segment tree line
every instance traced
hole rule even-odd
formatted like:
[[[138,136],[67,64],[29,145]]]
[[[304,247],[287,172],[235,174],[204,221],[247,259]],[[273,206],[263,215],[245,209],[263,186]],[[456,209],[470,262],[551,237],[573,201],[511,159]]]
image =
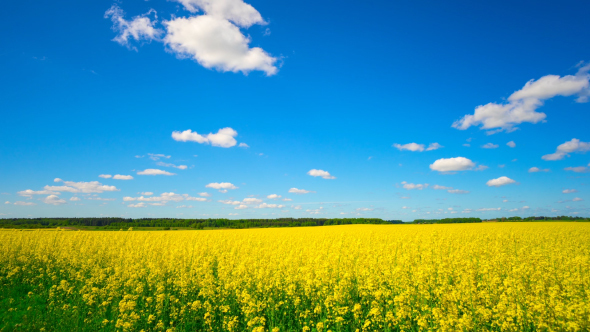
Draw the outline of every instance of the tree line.
[[[267,219],[189,219],[165,218],[141,218],[137,219],[125,218],[6,218],[0,220],[0,228],[46,228],[92,226],[93,228],[108,229],[126,229],[132,227],[155,227],[167,229],[174,228],[192,228],[196,229],[215,228],[231,228],[235,229],[252,228],[287,227],[316,226],[359,224],[402,224],[402,220],[385,220],[377,218],[337,218],[333,219],[323,218],[289,218]]]

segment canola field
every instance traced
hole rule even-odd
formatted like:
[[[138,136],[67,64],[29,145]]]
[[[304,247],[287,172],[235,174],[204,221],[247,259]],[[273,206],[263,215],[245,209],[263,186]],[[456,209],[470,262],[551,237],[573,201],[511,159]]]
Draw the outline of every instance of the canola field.
[[[492,223],[487,224],[421,225],[362,225],[297,228],[200,231],[105,232],[57,231],[0,231],[0,331],[7,331],[390,331],[590,331],[590,223]]]

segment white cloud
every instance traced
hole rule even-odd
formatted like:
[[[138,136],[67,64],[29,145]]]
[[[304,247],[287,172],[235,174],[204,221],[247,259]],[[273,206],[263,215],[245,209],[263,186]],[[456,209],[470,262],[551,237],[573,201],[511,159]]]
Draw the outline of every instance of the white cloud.
[[[266,23],[262,18],[259,12],[255,8],[241,0],[175,0],[181,3],[186,9],[192,13],[196,13],[199,9],[209,15],[223,19],[228,20],[241,27],[247,28],[255,24],[265,25]]]
[[[568,141],[558,146],[555,153],[549,154],[542,156],[542,160],[551,160],[549,161],[559,160],[563,159],[565,156],[569,156],[569,154],[574,152],[583,153],[590,151],[590,142],[582,142],[578,139],[573,138],[571,141]]]
[[[491,186],[498,187],[510,184],[517,182],[505,176],[501,176],[501,177],[487,181],[486,185]]]
[[[249,145],[245,143],[241,142],[243,143],[239,143],[238,147],[247,148],[249,148]]]
[[[179,131],[174,131],[172,134],[172,138],[177,141],[187,142],[188,141],[196,142],[202,144],[210,144],[213,146],[227,148],[235,146],[237,142],[234,137],[238,135],[237,131],[229,127],[228,127],[217,130],[219,131],[216,134],[210,133],[204,136],[197,133],[189,129],[181,132]]]
[[[54,205],[59,205],[66,204],[66,202],[64,199],[60,199],[57,195],[50,195],[41,200],[44,203]]]
[[[161,162],[157,162],[156,165],[166,167],[171,167],[179,169],[184,170],[188,168],[186,165],[177,165],[169,163],[165,163],[160,161]]]
[[[268,54],[260,47],[249,48],[251,40],[241,32],[240,28],[225,19],[211,15],[200,15],[186,18],[182,17],[163,22],[166,27],[167,34],[164,38],[164,42],[170,51],[176,53],[179,58],[192,58],[204,67],[216,69],[220,71],[242,72],[246,74],[254,70],[264,71],[268,77],[275,74],[278,70],[275,63],[278,59]]]
[[[324,179],[337,179],[328,172],[323,170],[313,169],[309,171],[308,170],[307,174],[314,177],[321,177]]]
[[[158,154],[148,153],[149,158],[152,160],[157,161],[162,158],[168,159],[172,157],[169,155],[162,154]]]
[[[112,175],[108,174],[100,174],[99,177],[102,178],[107,179],[112,177]]]
[[[32,202],[30,202],[18,201],[14,203],[14,205],[23,206],[33,206],[37,204]]]
[[[264,202],[260,199],[254,198],[244,198],[243,201],[244,204],[258,204]]]
[[[537,167],[531,167],[528,171],[529,173],[542,172],[548,172],[551,170],[547,169],[541,169]]]
[[[397,143],[396,143],[392,145],[401,151],[404,150],[412,151],[417,152],[415,151],[421,152],[425,150],[425,148],[424,144],[410,143],[402,145]]]
[[[147,191],[149,192],[141,192],[141,195],[148,196],[150,196],[154,194],[155,193],[151,192]]]
[[[203,202],[207,201],[207,199],[202,197],[194,197],[187,195],[189,194],[184,194],[183,197],[188,201],[198,201]]]
[[[451,187],[442,186],[438,185],[434,185],[432,188],[435,190],[445,190],[454,189]]]
[[[426,151],[429,151],[436,150],[444,147],[438,143],[434,142],[436,143],[433,143],[429,144],[428,148],[426,148]]]
[[[405,181],[404,181],[400,183],[402,184],[404,189],[411,190],[415,189],[420,190],[421,190],[428,187],[430,185],[428,184],[418,184],[408,183]]]
[[[413,143],[403,144],[403,145],[395,143],[393,146],[394,147],[401,151],[406,150],[416,152],[429,151],[438,149],[444,147],[438,143],[434,142],[436,143],[431,143],[426,149],[424,144]]]
[[[457,157],[455,158],[442,158],[437,160],[432,164],[430,166],[431,169],[437,171],[442,172],[463,171],[473,169],[476,164],[469,159],[462,157]]]
[[[298,206],[290,206],[295,210],[301,210],[302,208],[302,206],[300,205],[296,205]]]
[[[218,200],[218,202],[229,205],[240,205],[241,203],[240,201],[224,200]]]
[[[575,189],[566,189],[561,192],[567,194],[571,193],[574,193],[579,192]]]
[[[489,149],[494,149],[499,147],[499,145],[491,143],[488,143],[484,145],[483,144],[482,148]]]
[[[249,207],[246,205],[242,204],[240,205],[235,207],[234,209],[239,209],[237,210],[242,209],[246,209]]]
[[[163,170],[157,169],[145,169],[145,170],[137,172],[138,175],[164,175],[169,176],[176,175],[175,173],[171,173]]]
[[[283,198],[282,201],[292,201],[292,199],[290,198]]]
[[[477,211],[481,212],[492,211],[499,211],[502,209],[500,208],[480,208],[475,211]]]
[[[284,208],[285,206],[286,205],[275,204],[271,204],[263,203],[259,205],[254,207],[255,208],[261,209],[262,208]]]
[[[472,126],[481,125],[481,129],[491,129],[498,128],[490,133],[505,131],[511,132],[517,128],[515,126],[524,122],[537,123],[546,119],[546,114],[535,111],[544,104],[544,100],[559,96],[566,96],[579,95],[577,102],[586,102],[590,93],[589,84],[590,76],[588,73],[590,66],[585,66],[580,69],[576,75],[569,75],[562,77],[555,75],[548,75],[536,80],[532,80],[526,83],[522,89],[515,92],[508,98],[508,102],[503,104],[494,103],[490,103],[476,107],[474,114],[465,115],[462,119],[455,121],[452,126],[457,129],[464,130]]]
[[[110,18],[113,23],[112,29],[119,34],[112,40],[124,46],[134,49],[136,48],[130,46],[129,39],[132,38],[138,41],[146,41],[157,40],[163,31],[154,27],[156,20],[152,21],[148,16],[153,13],[155,17],[156,13],[153,9],[149,11],[146,14],[135,17],[130,21],[124,19],[125,12],[115,4],[105,12],[104,18]]]
[[[506,145],[512,148],[516,147],[516,143],[513,141],[509,141],[511,142],[506,143]]]
[[[177,208],[193,208],[193,206],[191,205],[181,205],[179,206],[175,207]]]
[[[75,193],[100,193],[105,192],[120,191],[114,186],[110,186],[104,185],[97,181],[83,182],[64,181],[58,178],[53,181],[56,182],[63,182],[65,186],[50,186],[46,185],[44,188],[45,190],[62,192],[60,191]]]
[[[197,194],[200,196],[205,197],[209,197],[212,195],[206,192],[202,192]]]
[[[229,190],[232,190],[240,188],[236,186],[231,183],[227,182],[223,182],[221,183],[210,183],[206,185],[207,188],[211,188],[219,190],[222,193],[226,193],[228,189]]]
[[[129,201],[152,202],[157,202],[164,203],[157,205],[162,205],[171,201],[178,202],[186,200],[189,201],[199,201],[203,202],[207,200],[206,198],[198,197],[193,197],[188,194],[177,194],[173,192],[164,192],[160,196],[148,197],[141,196],[139,197],[128,197],[130,196],[123,197],[123,201]],[[149,193],[152,194],[154,193]]]
[[[5,204],[10,204],[10,201],[5,201],[4,205]]]
[[[78,197],[74,197],[76,196],[72,197],[71,196],[70,201],[78,201],[82,200]]]
[[[133,176],[129,175],[123,175],[117,174],[113,176],[113,179],[120,180],[132,180],[133,178]]]
[[[140,203],[134,204],[129,204],[128,207],[133,208],[143,208],[147,206],[145,203],[141,202]]]
[[[321,214],[321,213],[323,209],[323,207],[322,206],[317,209],[309,209],[305,211],[308,212],[311,214]]]
[[[294,188],[290,188],[288,192],[290,193],[299,194],[303,194],[314,193],[314,191],[310,191],[302,189]]]
[[[477,171],[482,171],[487,169],[490,167],[483,165],[479,165],[474,169],[472,170]]]
[[[582,173],[590,171],[590,168],[583,166],[579,166],[577,167],[570,167],[564,168],[564,170],[569,171],[577,172],[578,173]]]
[[[574,202],[583,201],[583,199],[578,197],[575,198],[571,200]]]
[[[266,197],[269,199],[278,199],[282,197],[281,195],[273,194],[269,195]]]
[[[26,190],[17,192],[18,195],[26,197],[32,197],[32,195],[59,195],[60,193],[55,191],[49,190],[34,191],[30,189],[28,189]]]

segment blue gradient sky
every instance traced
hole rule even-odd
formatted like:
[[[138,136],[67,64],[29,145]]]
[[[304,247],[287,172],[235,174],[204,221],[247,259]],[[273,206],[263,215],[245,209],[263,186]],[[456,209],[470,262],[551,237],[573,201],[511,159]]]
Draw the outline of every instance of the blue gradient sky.
[[[181,1],[118,1],[127,23],[153,8],[158,14],[146,16],[162,33],[159,38],[128,39],[127,45],[113,40],[121,33],[104,14],[114,2],[21,1],[4,4],[0,22],[2,45],[0,52],[0,106],[3,124],[0,133],[0,217],[68,217],[97,216],[205,218],[346,217],[359,216],[409,220],[416,218],[579,215],[588,216],[590,156],[590,104],[584,101],[588,86],[544,98],[535,112],[547,115],[535,123],[527,121],[486,129],[480,123],[461,130],[451,125],[485,103],[510,104],[509,97],[531,80],[536,82],[550,74],[587,84],[590,55],[588,3],[576,1],[496,2],[482,3],[398,2],[297,2],[247,1],[266,22],[238,27],[251,48],[259,47],[274,60],[275,74],[256,68],[234,72],[179,53],[166,39],[166,21],[210,14],[203,10],[191,13]],[[203,143],[173,140],[172,132],[189,130],[204,135],[229,127],[237,132],[236,145],[225,148]],[[471,169],[441,172],[431,168],[436,160],[464,156],[475,164]],[[44,186],[66,186],[54,178],[75,182],[99,181],[99,189],[44,190]],[[399,150],[393,144],[439,144],[444,147],[429,151]],[[573,139],[580,140],[559,159],[542,158]],[[223,193],[206,185],[225,182],[239,188]],[[100,179],[99,174],[132,175],[133,180]],[[160,169],[177,175],[139,175],[144,169]],[[327,171],[335,180],[307,175],[311,169]],[[515,182],[495,187],[486,183],[504,176]],[[469,192],[460,194],[432,188],[436,185]],[[142,192],[153,192],[154,200],[138,200]],[[161,193],[177,193],[176,200],[162,199]],[[291,187],[311,191],[306,194],[289,193]],[[153,161],[149,153],[170,156]],[[180,170],[157,162],[188,166]],[[481,148],[488,142],[499,146],[491,149]],[[549,172],[530,172],[532,166]],[[25,189],[44,193],[26,195]],[[424,185],[411,190],[409,184]]]

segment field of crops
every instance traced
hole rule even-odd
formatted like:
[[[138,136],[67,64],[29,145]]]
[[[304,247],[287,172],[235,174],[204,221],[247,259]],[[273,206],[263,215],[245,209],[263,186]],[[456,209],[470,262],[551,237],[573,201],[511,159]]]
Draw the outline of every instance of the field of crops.
[[[485,223],[448,225],[360,225],[299,228],[197,231],[109,232],[0,230],[0,331],[140,331],[473,331],[590,331],[590,223]]]

